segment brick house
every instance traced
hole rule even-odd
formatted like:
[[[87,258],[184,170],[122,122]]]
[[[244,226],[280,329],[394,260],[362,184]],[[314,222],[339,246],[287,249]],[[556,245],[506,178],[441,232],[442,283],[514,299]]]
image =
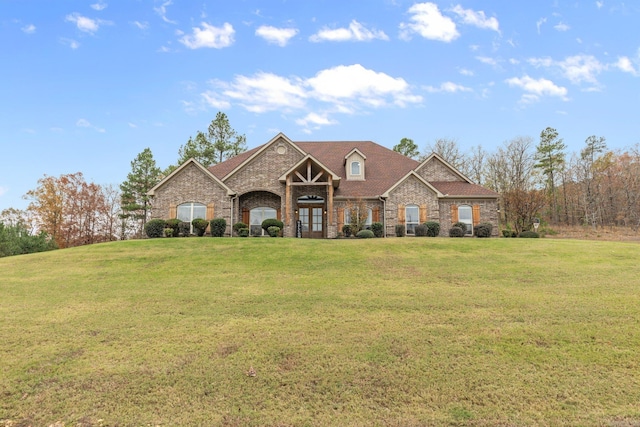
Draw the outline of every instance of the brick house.
[[[415,226],[428,221],[440,222],[442,236],[446,236],[452,224],[458,221],[467,223],[469,229],[481,222],[493,223],[495,236],[498,230],[498,194],[474,183],[436,154],[430,155],[421,163],[370,141],[293,142],[281,132],[267,143],[207,168],[192,159],[183,164],[149,191],[152,201],[152,218],[176,218],[189,221],[195,218],[211,219],[221,217],[227,221],[227,235],[232,235],[232,224],[240,221],[249,225],[252,235],[262,234],[260,224],[266,218],[277,218],[284,222],[283,236],[292,237],[301,232],[301,237],[330,238],[338,236],[354,209],[366,209],[366,223],[383,222],[386,236],[395,236],[397,223],[403,225],[408,236],[414,234]]]

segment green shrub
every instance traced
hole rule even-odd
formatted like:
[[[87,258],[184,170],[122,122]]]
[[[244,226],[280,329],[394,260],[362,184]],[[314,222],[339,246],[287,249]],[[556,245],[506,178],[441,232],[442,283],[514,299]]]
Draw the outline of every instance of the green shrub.
[[[168,237],[167,238],[175,236],[174,235],[174,230],[172,228],[168,227],[163,230],[164,234],[164,237]]]
[[[265,219],[262,223],[261,225],[262,229],[268,232],[268,228],[274,226],[283,229],[284,225],[282,221],[279,220],[274,218],[269,218],[271,219]]]
[[[371,225],[371,230],[374,234],[375,237],[379,238],[384,237],[384,227],[383,223],[379,222],[373,222]]]
[[[238,234],[240,229],[247,228],[249,228],[248,225],[242,222],[238,222],[234,224],[232,228],[235,233]]]
[[[166,236],[169,237],[178,237],[180,232],[179,228],[180,220],[176,218],[171,218],[173,219],[166,220],[166,224],[167,228],[171,228],[173,231],[172,236]]]
[[[191,221],[194,228],[194,233],[199,237],[203,236],[209,223],[209,222],[205,220],[200,218],[197,218]]]
[[[508,238],[515,237],[513,236],[514,232],[513,231],[505,229],[503,229],[502,232],[503,237]]]
[[[162,219],[152,219],[147,222],[144,227],[144,231],[149,238],[159,238],[164,236],[164,229],[168,227],[166,227],[166,221]]]
[[[269,227],[268,227],[267,231],[270,237],[278,237],[278,236],[280,232],[281,228],[276,226],[271,226]]]
[[[210,226],[211,236],[214,237],[223,237],[226,230],[226,220],[223,218],[216,218],[210,221]]]
[[[474,229],[474,233],[477,237],[482,238],[491,237],[493,226],[491,223],[479,223]]]
[[[465,233],[469,230],[467,230],[467,224],[466,224],[462,222],[457,222],[453,224],[452,227],[457,227],[462,229],[463,230],[463,234],[467,234]]]
[[[344,237],[351,237],[352,233],[350,224],[344,224],[342,228],[342,231],[344,235]]]
[[[180,221],[178,225],[178,235],[184,237],[189,237],[191,228],[191,224],[188,222],[184,221]]]
[[[453,226],[449,231],[449,236],[452,237],[464,237],[465,232],[464,231],[461,227],[455,226]]]
[[[537,232],[533,231],[524,231],[519,234],[520,239],[521,238],[539,238],[539,234]]]
[[[375,236],[374,232],[370,230],[365,229],[360,231],[356,234],[357,239],[358,238],[374,238]]]
[[[242,228],[238,229],[237,233],[239,237],[248,237],[250,233],[250,229],[248,228]]]
[[[404,237],[406,233],[406,229],[404,225],[402,224],[397,224],[395,227],[395,233],[397,237]]]
[[[415,231],[415,236],[420,237],[425,237],[427,236],[428,228],[423,224],[415,226],[414,233]]]
[[[440,224],[437,222],[433,221],[429,221],[424,224],[427,228],[427,236],[430,237],[436,237],[439,235],[440,231]]]

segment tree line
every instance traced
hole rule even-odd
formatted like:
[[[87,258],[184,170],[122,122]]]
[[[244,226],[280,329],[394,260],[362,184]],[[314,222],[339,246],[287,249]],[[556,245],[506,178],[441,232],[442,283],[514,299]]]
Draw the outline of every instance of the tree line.
[[[188,141],[179,148],[177,162],[163,170],[157,166],[150,148],[146,148],[134,158],[126,180],[116,187],[112,185],[100,185],[93,182],[87,182],[81,172],[61,175],[57,177],[46,175],[38,180],[36,188],[27,192],[23,197],[31,202],[25,211],[11,208],[0,211],[0,257],[111,241],[130,238],[141,237],[150,210],[150,202],[147,192],[184,162],[193,157],[206,167],[217,163],[246,150],[246,137],[236,132],[230,125],[227,115],[219,111],[205,132],[197,131],[195,138],[189,137]]]
[[[500,224],[517,232],[530,230],[536,218],[552,226],[557,225],[603,227],[628,227],[636,231],[640,228],[640,144],[625,149],[611,150],[607,147],[605,136],[588,136],[579,152],[569,153],[563,140],[556,129],[548,127],[541,131],[537,144],[532,137],[516,137],[503,143],[492,153],[479,146],[472,147],[468,152],[463,152],[455,139],[439,139],[427,145],[425,152],[421,155],[416,144],[410,138],[403,138],[394,150],[420,161],[434,151],[476,183],[489,188],[500,194]]]

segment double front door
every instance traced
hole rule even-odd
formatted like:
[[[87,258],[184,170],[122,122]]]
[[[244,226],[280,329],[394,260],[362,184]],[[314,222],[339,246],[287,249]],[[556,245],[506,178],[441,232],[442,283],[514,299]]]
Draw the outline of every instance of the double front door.
[[[302,238],[324,238],[323,228],[324,218],[323,219],[324,206],[320,205],[316,206],[307,205],[298,209],[298,219],[301,223],[302,227]]]

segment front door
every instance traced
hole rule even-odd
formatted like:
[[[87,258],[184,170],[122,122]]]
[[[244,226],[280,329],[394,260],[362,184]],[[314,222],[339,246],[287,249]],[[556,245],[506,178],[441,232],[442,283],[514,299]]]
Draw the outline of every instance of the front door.
[[[298,219],[302,222],[302,238],[324,238],[323,227],[323,216],[324,206],[306,206],[299,208],[299,215]]]

